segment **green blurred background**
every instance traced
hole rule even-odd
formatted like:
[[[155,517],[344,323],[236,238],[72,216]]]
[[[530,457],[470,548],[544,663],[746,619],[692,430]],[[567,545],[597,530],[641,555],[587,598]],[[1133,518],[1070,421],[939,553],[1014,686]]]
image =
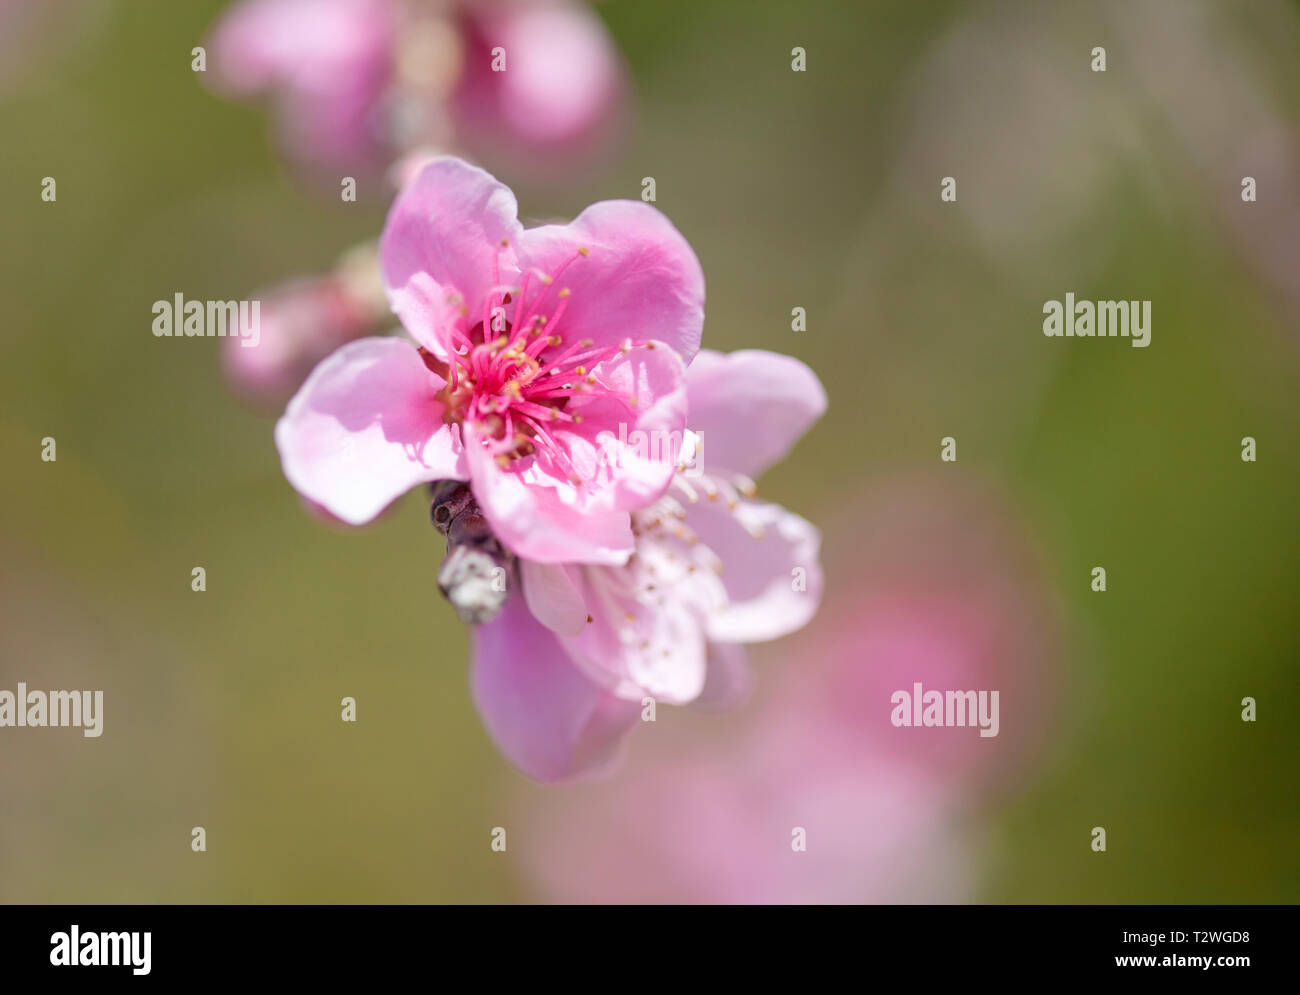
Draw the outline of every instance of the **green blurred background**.
[[[816,521],[851,521],[855,493],[892,476],[939,467],[939,439],[957,437],[960,472],[995,481],[1011,495],[1063,604],[1066,684],[1050,747],[1031,776],[969,821],[983,860],[980,900],[1043,902],[1293,902],[1300,898],[1297,688],[1300,460],[1300,12],[1288,3],[698,2],[600,4],[637,84],[636,130],[613,165],[579,186],[534,188],[525,166],[487,165],[517,188],[525,217],[570,216],[595,199],[639,196],[642,176],[656,177],[658,204],[696,247],[708,280],[706,346],[781,350],[809,362],[829,389],[830,414],[763,483],[766,494]],[[491,746],[466,695],[467,635],[433,585],[442,547],[417,496],[369,529],[342,536],[306,516],[280,472],[269,420],[242,410],[223,383],[216,340],[157,340],[149,331],[156,298],[238,298],[287,277],[326,270],[344,249],[379,232],[386,203],[342,204],[304,189],[277,159],[263,109],[216,100],[190,72],[190,53],[223,7],[221,0],[61,1],[48,28],[9,50],[0,85],[0,184],[7,208],[0,243],[0,460],[0,687],[104,688],[106,733],[97,741],[63,730],[0,730],[0,900],[8,902],[468,902],[529,900],[519,867],[486,845],[519,779]],[[1153,344],[1044,338],[1041,305],[1065,295],[1153,300]],[[1259,203],[1240,202],[1241,176],[1260,177]],[[1108,826],[1104,859],[1087,847],[1090,826]],[[1088,571],[1106,565],[1110,590],[1093,595]],[[1108,72],[1088,71],[1092,46],[1107,46]],[[342,696],[358,699],[358,723],[338,721]],[[957,177],[958,203],[939,202],[942,176]],[[207,828],[208,852],[190,852],[190,827]],[[1258,699],[1259,722],[1239,720],[1244,695]],[[1244,435],[1258,439],[1258,463],[1240,461]],[[57,178],[58,202],[41,202],[41,177]],[[808,50],[808,72],[790,72],[794,45]],[[40,461],[42,437],[57,438],[58,462]],[[807,308],[808,330],[790,331],[791,307]],[[207,592],[190,591],[192,567],[207,568]],[[776,646],[765,667],[793,666]]]

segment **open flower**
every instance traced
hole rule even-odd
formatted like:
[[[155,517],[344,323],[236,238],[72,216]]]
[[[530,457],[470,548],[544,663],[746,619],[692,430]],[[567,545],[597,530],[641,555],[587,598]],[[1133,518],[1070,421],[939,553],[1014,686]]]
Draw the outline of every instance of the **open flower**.
[[[239,0],[211,33],[212,86],[224,95],[245,98],[268,92],[273,95],[282,145],[301,166],[318,171],[352,170],[374,175],[403,153],[418,147],[445,148],[455,137],[477,150],[528,159],[571,159],[597,151],[614,128],[624,88],[622,66],[602,22],[585,5],[567,0]]]
[[[725,704],[743,691],[748,676],[741,644],[780,637],[801,627],[814,615],[820,598],[819,533],[810,523],[778,506],[754,499],[754,478],[779,459],[825,410],[826,396],[816,376],[798,360],[760,350],[726,354],[701,352],[686,374],[690,430],[685,450],[695,466],[677,471],[665,496],[632,514],[636,553],[621,565],[542,564],[525,558],[520,565],[523,594],[512,596],[499,617],[477,628],[472,680],[475,699],[487,727],[502,750],[525,772],[541,780],[560,780],[604,766],[620,738],[638,718],[645,697],[680,705],[699,699]]]
[[[275,429],[285,475],[303,497],[349,525],[367,523],[407,489],[435,479],[467,481],[496,537],[511,553],[541,563],[626,564],[635,546],[630,512],[655,502],[672,483],[674,467],[629,448],[608,460],[608,439],[633,432],[682,433],[686,412],[685,365],[698,349],[703,320],[704,277],[690,246],[660,212],[642,202],[610,201],[593,204],[571,223],[523,230],[511,191],[481,170],[451,157],[431,161],[396,200],[380,242],[381,268],[393,308],[418,346],[402,338],[367,338],[347,344],[319,364],[295,396]]]

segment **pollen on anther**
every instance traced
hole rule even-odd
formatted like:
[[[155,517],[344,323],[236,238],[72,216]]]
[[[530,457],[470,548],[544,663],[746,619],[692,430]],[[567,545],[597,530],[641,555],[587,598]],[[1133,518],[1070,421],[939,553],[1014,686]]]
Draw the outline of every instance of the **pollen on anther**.
[[[570,288],[562,288],[558,295],[562,298],[566,298],[570,296],[571,292]]]
[[[589,614],[586,618],[586,622],[589,624],[593,622],[594,621],[593,617]]]
[[[578,248],[578,252],[581,256],[586,257],[589,255],[589,250],[584,247]]]

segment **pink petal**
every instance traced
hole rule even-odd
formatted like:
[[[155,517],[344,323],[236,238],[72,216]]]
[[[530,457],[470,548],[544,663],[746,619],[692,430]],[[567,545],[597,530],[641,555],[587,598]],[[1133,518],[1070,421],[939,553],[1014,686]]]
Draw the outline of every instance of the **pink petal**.
[[[498,275],[501,284],[516,280],[512,250],[501,245],[504,239],[516,245],[520,232],[515,196],[509,189],[482,170],[453,157],[439,157],[426,164],[415,179],[400,192],[389,214],[380,244],[381,261],[385,282],[395,307],[404,304],[401,293],[418,274],[426,274],[420,293],[427,300],[438,294],[459,294],[471,316],[471,323],[478,321],[499,260],[504,268]],[[430,337],[430,329],[411,328],[411,334],[423,343]]]
[[[625,511],[593,510],[582,507],[577,490],[570,485],[558,483],[539,469],[536,457],[523,458],[503,470],[476,439],[472,425],[462,425],[465,441],[465,455],[474,494],[496,537],[519,557],[542,563],[578,563],[623,564],[635,549],[629,514]]]
[[[213,55],[212,82],[236,95],[250,95],[277,83],[296,82],[306,85],[327,80],[338,69],[362,61],[364,55],[387,51],[392,41],[393,0],[244,0],[229,7],[212,32],[207,44]]]
[[[452,104],[459,132],[478,144],[503,152],[570,161],[597,153],[612,135],[624,94],[623,70],[616,48],[599,17],[581,3],[548,3],[544,4],[484,5],[469,10],[466,20],[466,64]],[[507,61],[506,71],[492,71],[494,48],[504,49]]]
[[[454,326],[464,331],[466,326],[457,295],[442,288],[426,273],[416,272],[404,286],[389,291],[390,306],[408,333],[422,346],[428,349],[441,361],[448,362],[455,347],[446,334]]]
[[[703,434],[703,471],[734,471],[756,479],[771,465],[780,460],[827,408],[825,389],[810,368],[792,357],[761,350],[742,350],[726,354],[704,349],[687,370],[690,429]]]
[[[709,614],[708,638],[722,642],[751,642],[777,638],[802,628],[815,614],[822,594],[823,580],[819,559],[820,535],[810,523],[774,504],[742,499],[733,511],[709,501],[688,507],[687,524],[725,565],[721,578],[730,602],[727,608]]]
[[[698,349],[702,330],[705,289],[702,269],[690,245],[665,216],[645,202],[620,200],[599,202],[585,209],[570,225],[548,225],[524,231],[519,256],[521,268],[533,267],[550,275],[568,260],[572,261],[557,280],[572,291],[564,317],[555,331],[568,341],[589,338],[598,346],[620,343],[626,339],[663,341],[689,363]],[[580,248],[589,250],[587,256],[574,258]]]
[[[576,636],[586,627],[588,615],[587,605],[572,576],[573,568],[562,564],[542,564],[523,559],[520,564],[524,593],[527,605],[535,618],[549,629],[565,636]]]
[[[554,635],[534,619],[521,598],[512,597],[497,618],[476,628],[471,682],[473,698],[488,731],[500,750],[523,772],[540,781],[558,781],[596,772],[609,765],[622,738],[639,719],[640,702],[620,699],[591,682],[573,666]]]
[[[347,524],[358,525],[371,520],[396,498],[418,483],[440,478],[467,479],[458,441],[442,420],[443,406],[435,396],[445,383],[428,369],[410,343],[398,338],[366,338],[344,346],[320,363],[291,401],[276,427],[275,438],[286,477],[300,494]]]
[[[641,584],[646,578],[629,578],[625,568],[589,568],[583,572],[581,587],[586,602],[592,609],[592,621],[576,638],[562,641],[572,658],[589,678],[624,697],[639,697],[644,694],[672,704],[686,704],[698,698],[706,682],[708,649],[705,634],[705,612],[690,597],[670,596],[650,605],[627,596],[628,579]]]

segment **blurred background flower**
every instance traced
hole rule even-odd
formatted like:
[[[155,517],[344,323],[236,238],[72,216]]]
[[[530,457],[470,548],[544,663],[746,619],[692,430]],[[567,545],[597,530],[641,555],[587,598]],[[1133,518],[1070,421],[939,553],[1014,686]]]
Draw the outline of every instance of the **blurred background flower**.
[[[802,636],[773,643],[754,673],[752,700],[726,714],[692,760],[736,851],[710,852],[698,894],[1101,902],[1296,901],[1297,713],[1300,351],[1284,281],[1297,270],[1287,173],[1300,114],[1300,13],[1285,0],[1038,5],[998,0],[802,4],[667,0],[592,6],[636,80],[638,125],[624,152],[581,183],[542,183],[527,161],[502,167],[526,218],[569,217],[599,198],[640,196],[643,178],[698,254],[708,281],[706,348],[764,348],[800,357],[820,375],[832,403],[820,427],[763,479],[763,497],[797,510],[824,531],[831,599]],[[110,2],[96,32],[69,50],[59,36],[26,44],[0,95],[7,224],[0,242],[0,496],[0,685],[103,686],[106,733],[97,740],[0,729],[0,899],[8,901],[504,901],[600,891],[580,855],[552,850],[567,872],[529,866],[546,828],[608,835],[589,866],[624,870],[628,853],[667,868],[698,858],[699,840],[641,829],[602,796],[621,781],[542,798],[534,815],[469,703],[466,635],[434,583],[443,548],[423,500],[408,500],[370,528],[340,539],[306,517],[284,484],[267,421],[232,406],[222,379],[219,340],[154,338],[151,304],[172,298],[228,300],[299,274],[335,274],[340,252],[376,237],[387,205],[322,203],[279,167],[260,114],[214,100],[190,69],[191,50],[230,6],[218,0]],[[1045,703],[1023,722],[1007,696],[999,737],[969,746],[872,725],[866,701],[842,730],[861,762],[830,764],[808,728],[823,681],[790,690],[842,638],[863,649],[865,697],[907,678],[909,661],[995,677]],[[1080,299],[1152,298],[1152,347],[1044,338],[1041,305],[1073,289]],[[635,743],[630,774],[691,812],[679,759],[698,723],[666,709]],[[866,823],[883,826],[827,886],[818,868]],[[777,731],[768,696],[790,693],[789,732]],[[744,854],[766,853],[776,847],[746,890]],[[1242,173],[1259,178],[1259,202],[1240,201]],[[876,785],[862,810],[842,800],[864,782]],[[193,825],[209,828],[208,853],[188,850]],[[1108,853],[1089,850],[1094,825],[1108,827]],[[1107,73],[1087,69],[1095,45],[1108,47]],[[943,437],[957,439],[958,464],[939,463]],[[492,826],[509,829],[509,852],[491,850]],[[957,203],[939,201],[942,177],[957,178]],[[357,723],[340,722],[342,697],[357,698]],[[1257,463],[1239,459],[1245,435],[1259,440]],[[1259,701],[1259,722],[1240,721],[1246,695]],[[808,72],[790,71],[792,47],[806,48]],[[1110,574],[1105,594],[1089,589],[1095,565]],[[40,461],[44,437],[58,439],[58,462]],[[190,590],[193,566],[208,569],[207,591]],[[808,829],[808,852],[789,849],[797,825]],[[58,179],[57,201],[40,199],[45,176]],[[791,772],[816,769],[802,798]],[[1041,654],[1031,672],[996,669]],[[806,308],[806,330],[791,331],[792,308]],[[654,895],[683,894],[676,876]]]
[[[238,335],[222,339],[224,369],[231,385],[249,405],[268,414],[278,414],[317,363],[343,344],[387,329],[393,322],[380,280],[376,249],[371,245],[360,245],[347,253],[333,271],[321,276],[297,278],[253,295],[260,303],[256,329],[241,327]]]
[[[577,0],[239,0],[221,16],[210,37],[212,87],[235,99],[271,93],[281,144],[300,168],[333,185],[346,171],[378,176],[392,161],[415,149],[439,151],[460,147],[510,162],[536,175],[540,168],[572,169],[599,152],[612,135],[625,90],[621,60],[601,20]]]

